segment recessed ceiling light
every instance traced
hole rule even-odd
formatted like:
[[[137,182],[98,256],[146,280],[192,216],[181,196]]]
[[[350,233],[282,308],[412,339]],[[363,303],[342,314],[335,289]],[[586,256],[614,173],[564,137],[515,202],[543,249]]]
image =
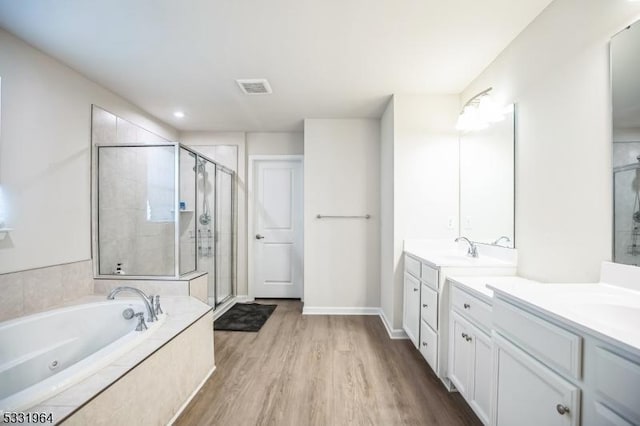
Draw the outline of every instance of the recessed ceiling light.
[[[184,112],[180,111],[176,111],[172,114],[177,118],[184,118],[185,116]]]

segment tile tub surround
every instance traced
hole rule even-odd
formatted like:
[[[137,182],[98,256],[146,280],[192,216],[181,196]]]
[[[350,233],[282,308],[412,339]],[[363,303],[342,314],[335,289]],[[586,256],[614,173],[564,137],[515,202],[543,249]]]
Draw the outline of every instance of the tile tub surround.
[[[0,275],[0,322],[49,309],[79,298],[93,294],[94,289],[92,263],[91,259],[77,262]]]
[[[193,296],[207,304],[207,272],[195,272],[184,276],[179,279],[161,280],[119,279],[114,276],[113,278],[96,278],[94,281],[94,289],[93,293],[97,295],[106,295],[115,288],[121,286],[128,286],[140,289],[149,295],[174,296]]]
[[[177,296],[163,299],[163,309],[168,315],[165,323],[146,340],[105,368],[77,384],[28,410],[30,412],[51,412],[54,416],[54,425],[64,420],[64,424],[74,425],[95,424],[167,424],[211,373],[214,368],[214,352],[212,319],[212,308],[191,297]],[[77,303],[88,303],[104,299],[100,296],[87,296]]]

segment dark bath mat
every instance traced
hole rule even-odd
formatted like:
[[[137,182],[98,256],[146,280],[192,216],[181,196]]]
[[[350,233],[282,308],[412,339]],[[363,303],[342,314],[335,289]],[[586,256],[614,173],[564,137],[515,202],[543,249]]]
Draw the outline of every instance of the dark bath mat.
[[[271,305],[252,303],[240,303],[235,305],[214,322],[214,330],[255,332],[259,331],[278,305]]]

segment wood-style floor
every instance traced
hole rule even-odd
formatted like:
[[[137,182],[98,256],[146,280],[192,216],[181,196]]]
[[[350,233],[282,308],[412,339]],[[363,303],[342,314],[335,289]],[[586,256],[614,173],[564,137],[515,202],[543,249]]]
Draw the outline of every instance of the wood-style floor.
[[[448,393],[418,352],[408,340],[390,340],[379,316],[301,316],[302,303],[296,301],[268,300],[263,303],[278,303],[277,308],[259,333],[215,332],[216,371],[177,420],[176,425],[293,425],[297,426],[316,425],[475,425],[481,423],[458,393]]]

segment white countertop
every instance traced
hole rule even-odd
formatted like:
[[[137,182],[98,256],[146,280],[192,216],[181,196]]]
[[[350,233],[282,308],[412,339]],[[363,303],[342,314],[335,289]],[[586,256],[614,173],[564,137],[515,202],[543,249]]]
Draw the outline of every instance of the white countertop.
[[[640,356],[640,291],[613,285],[599,283],[579,284],[552,284],[505,282],[491,282],[488,288],[493,290],[495,296],[512,300],[532,310],[537,311],[582,332],[612,344],[620,346]]]
[[[457,243],[447,240],[404,240],[404,251],[435,268],[446,267],[517,267],[517,250],[481,244],[477,244],[479,256],[474,258],[467,255],[466,243]]]
[[[452,276],[446,278],[450,281],[465,288],[465,289],[491,305],[494,291],[487,286],[496,285],[511,285],[538,284],[537,282],[516,276]]]

